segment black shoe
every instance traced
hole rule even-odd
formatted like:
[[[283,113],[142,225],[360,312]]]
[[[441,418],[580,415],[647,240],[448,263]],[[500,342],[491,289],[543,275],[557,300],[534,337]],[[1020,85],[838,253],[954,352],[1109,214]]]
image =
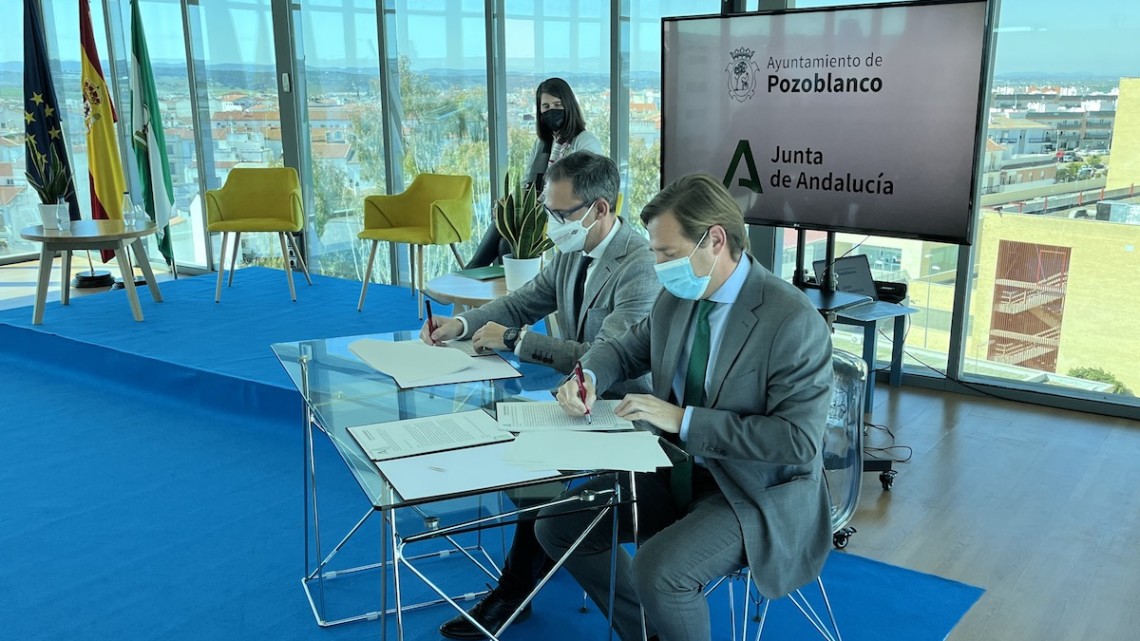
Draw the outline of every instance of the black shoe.
[[[478,603],[467,612],[484,627],[493,633],[507,620],[521,602],[523,598],[513,598],[505,595],[496,587]],[[448,638],[461,640],[482,639],[487,637],[462,615],[461,614],[441,625],[439,630],[441,635]],[[515,623],[520,622],[528,618],[531,613],[531,604],[528,603],[515,619]]]

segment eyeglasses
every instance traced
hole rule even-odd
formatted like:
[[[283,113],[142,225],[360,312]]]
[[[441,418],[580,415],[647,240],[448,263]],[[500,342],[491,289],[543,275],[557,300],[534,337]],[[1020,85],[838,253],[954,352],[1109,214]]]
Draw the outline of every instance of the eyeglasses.
[[[590,202],[584,202],[570,209],[560,210],[555,210],[543,204],[545,211],[552,217],[560,223],[565,223],[567,218],[568,218],[583,208],[593,204]]]

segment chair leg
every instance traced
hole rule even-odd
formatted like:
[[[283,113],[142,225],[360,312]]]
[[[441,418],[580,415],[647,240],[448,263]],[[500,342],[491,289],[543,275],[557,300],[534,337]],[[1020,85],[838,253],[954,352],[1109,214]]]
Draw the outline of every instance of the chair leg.
[[[215,296],[215,301],[216,303],[220,302],[221,289],[225,270],[225,265],[227,245],[229,234],[228,232],[222,232],[222,242],[218,265],[218,273]]]
[[[399,280],[400,274],[398,256],[398,246],[396,242],[389,242],[389,259],[393,270],[390,278],[392,286],[399,286]]]
[[[366,269],[363,275],[363,279],[361,291],[358,303],[358,312],[362,311],[363,306],[365,299],[368,286],[370,282],[372,270],[378,247],[379,241],[373,239]]]
[[[424,266],[424,251],[427,247],[422,246],[418,247],[417,256],[418,261],[417,272],[418,281],[416,286],[417,304],[419,320],[423,320],[424,314],[423,294]]]
[[[413,244],[409,244],[409,264],[410,274],[409,285],[412,297],[415,297],[416,269],[416,255],[418,247]]]
[[[301,267],[309,286],[312,286],[312,281],[307,266],[299,249],[296,239],[292,233],[287,233],[286,235],[293,249],[295,255]]]
[[[292,302],[296,302],[296,297],[294,284],[292,274],[292,270],[289,264],[286,236],[286,232],[278,232],[279,238],[284,265],[283,266]]]
[[[450,243],[449,245],[460,269],[464,269],[464,263],[458,251],[457,247],[455,243]]]
[[[240,244],[241,232],[236,232],[234,236],[232,253],[230,263],[230,272],[227,287],[232,287],[233,280],[237,255],[240,249]]]

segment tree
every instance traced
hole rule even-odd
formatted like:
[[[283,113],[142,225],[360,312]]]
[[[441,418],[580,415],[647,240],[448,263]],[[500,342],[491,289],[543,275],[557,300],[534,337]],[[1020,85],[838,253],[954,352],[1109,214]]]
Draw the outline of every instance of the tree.
[[[1093,381],[1112,384],[1111,393],[1127,396],[1134,396],[1133,392],[1127,387],[1114,375],[1098,367],[1078,367],[1069,370],[1068,375],[1077,378]]]
[[[1055,178],[1055,182],[1070,182],[1077,179],[1080,169],[1083,163],[1079,162],[1071,162],[1056,170]]]

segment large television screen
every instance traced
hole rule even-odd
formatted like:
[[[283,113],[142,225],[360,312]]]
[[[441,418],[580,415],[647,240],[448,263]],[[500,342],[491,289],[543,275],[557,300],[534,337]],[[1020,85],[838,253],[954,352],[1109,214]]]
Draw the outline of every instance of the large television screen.
[[[663,20],[662,179],[664,184],[689,173],[704,172],[723,179],[751,223],[922,239],[969,244],[976,163],[982,133],[987,6],[985,0],[958,1],[905,3],[671,19]]]

